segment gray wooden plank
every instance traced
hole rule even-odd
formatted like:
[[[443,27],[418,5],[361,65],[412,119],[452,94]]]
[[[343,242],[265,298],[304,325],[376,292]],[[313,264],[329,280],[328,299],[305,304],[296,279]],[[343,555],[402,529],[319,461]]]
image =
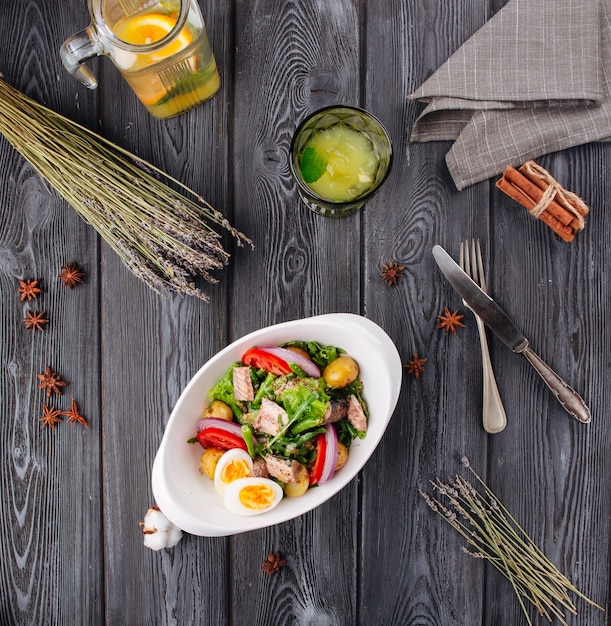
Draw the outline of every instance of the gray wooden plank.
[[[153,501],[150,484],[152,464],[170,413],[183,388],[203,363],[226,344],[226,295],[231,279],[231,266],[216,275],[222,282],[205,289],[212,299],[208,304],[193,298],[174,296],[165,301],[129,273],[115,254],[103,245],[102,308],[101,314],[104,427],[104,526],[107,545],[105,564],[107,623],[197,623],[226,624],[227,612],[225,540],[186,536],[173,550],[156,553],[144,548],[138,524]],[[232,207],[227,169],[229,144],[226,112],[231,95],[232,64],[231,4],[200,3],[222,78],[222,90],[211,100],[184,115],[163,121],[151,118],[109,62],[104,62],[100,89],[102,129],[105,135],[194,189],[224,213],[231,215]]]
[[[101,622],[103,610],[103,580],[95,564],[101,561],[100,425],[97,386],[100,373],[98,359],[98,256],[95,235],[71,207],[61,200],[13,148],[0,137],[0,348],[2,355],[0,404],[2,417],[0,462],[2,513],[0,517],[1,574],[0,579],[0,617],[5,624]],[[49,107],[93,127],[97,108],[79,109],[79,100],[85,92],[62,71],[57,53],[60,42],[86,18],[86,7],[77,8],[69,15],[59,15],[51,4],[28,2],[0,2],[4,32],[0,44],[1,70],[6,81]],[[40,428],[43,401],[63,411],[70,410],[71,398],[76,398],[78,407],[89,423],[88,429],[63,422],[53,430]],[[63,396],[47,399],[38,387],[37,375],[49,366],[69,382]],[[61,265],[77,261],[88,274],[85,284],[71,291],[57,280]],[[17,292],[18,279],[41,278],[44,291],[35,302],[20,302]],[[45,310],[50,321],[43,333],[26,332],[21,321],[27,309]]]
[[[407,96],[460,45],[467,32],[485,20],[485,5],[468,3],[425,3],[383,2],[369,8],[367,24],[367,106],[384,121],[393,139],[396,154],[390,178],[366,212],[366,267],[365,314],[384,326],[394,340],[405,364],[416,354],[428,359],[419,378],[404,373],[402,396],[387,433],[371,465],[363,473],[362,524],[360,578],[361,623],[475,624],[481,621],[481,575],[458,550],[458,541],[425,505],[417,490],[429,490],[429,481],[455,473],[462,453],[479,463],[485,459],[486,440],[481,425],[481,367],[475,358],[470,362],[464,357],[465,341],[477,341],[472,317],[439,273],[430,253],[433,245],[439,243],[456,255],[460,240],[472,236],[487,237],[488,190],[484,184],[458,194],[443,162],[449,143],[410,145],[408,133],[422,105],[407,101]],[[463,314],[466,327],[453,337],[437,327],[445,308]],[[382,265],[392,259],[407,267],[396,287],[388,287],[379,276]],[[397,25],[390,42],[386,27],[392,20]]]
[[[585,228],[570,245],[559,240],[551,231],[506,197],[495,198],[497,232],[502,233],[495,251],[494,266],[505,269],[497,272],[494,284],[498,296],[540,354],[586,399],[592,411],[592,424],[582,426],[567,415],[526,362],[516,357],[505,363],[503,377],[515,400],[512,412],[512,445],[501,448],[494,446],[490,459],[491,477],[505,503],[558,568],[585,594],[602,605],[608,597],[609,574],[608,567],[609,544],[608,519],[611,493],[609,488],[611,444],[608,431],[609,381],[607,350],[611,340],[604,312],[611,299],[611,289],[603,269],[609,261],[609,232],[604,201],[610,190],[604,172],[610,154],[608,146],[592,144],[540,159],[540,163],[556,176],[561,183],[584,198],[592,210]],[[487,590],[490,624],[502,615],[521,623],[520,610],[493,575]],[[575,597],[578,615],[570,620],[576,624],[606,624],[606,615]]]
[[[236,58],[234,154],[236,222],[255,237],[256,252],[238,252],[231,304],[231,335],[236,336],[272,323],[323,313],[343,311],[360,312],[360,215],[337,221],[317,216],[301,205],[289,176],[288,155],[292,133],[301,119],[311,112],[330,103],[359,104],[359,20],[363,16],[358,2],[345,1],[323,4],[312,2],[292,3],[261,1],[236,3]],[[231,539],[233,622],[243,624],[353,624],[357,620],[355,546],[357,531],[357,491],[355,482],[317,510],[294,520],[266,530]],[[287,560],[286,566],[272,577],[262,572],[260,566],[268,553],[279,550]]]

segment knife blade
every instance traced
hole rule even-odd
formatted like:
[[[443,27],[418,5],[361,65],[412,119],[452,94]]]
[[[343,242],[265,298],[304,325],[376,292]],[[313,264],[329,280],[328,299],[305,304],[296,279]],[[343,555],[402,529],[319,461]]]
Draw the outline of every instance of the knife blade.
[[[499,305],[472,280],[440,245],[434,245],[433,250],[433,256],[439,267],[447,279],[467,304],[498,337],[514,352],[523,355],[538,373],[563,407],[570,415],[582,423],[590,423],[592,414],[582,398],[531,349],[529,340],[518,329]]]

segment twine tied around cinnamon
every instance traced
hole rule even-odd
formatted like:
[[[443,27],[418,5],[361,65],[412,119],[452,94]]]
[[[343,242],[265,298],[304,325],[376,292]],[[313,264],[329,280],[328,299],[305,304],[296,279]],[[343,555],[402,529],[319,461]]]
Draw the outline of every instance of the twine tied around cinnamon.
[[[538,203],[529,211],[534,217],[539,218],[542,213],[548,209],[554,199],[571,214],[577,221],[576,230],[582,230],[585,226],[585,221],[583,216],[588,214],[589,210],[583,200],[573,193],[565,189],[553,178],[549,172],[534,161],[528,161],[519,169],[530,178],[537,178],[545,183],[547,187]]]
[[[496,186],[528,210],[530,214],[542,221],[564,240],[570,243],[574,238],[576,233],[584,228],[585,224],[584,217],[589,213],[589,209],[577,195],[563,188],[548,171],[533,161],[529,161],[517,170],[510,166],[506,168],[501,179],[497,181]]]

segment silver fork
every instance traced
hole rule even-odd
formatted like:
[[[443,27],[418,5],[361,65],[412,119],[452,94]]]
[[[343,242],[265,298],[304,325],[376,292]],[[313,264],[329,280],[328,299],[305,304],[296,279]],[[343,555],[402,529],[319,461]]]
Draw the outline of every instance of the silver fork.
[[[492,434],[500,432],[506,427],[506,415],[492,368],[488,347],[484,323],[479,316],[474,313],[479,333],[483,368],[483,426],[486,432]],[[480,244],[479,240],[461,242],[459,262],[460,266],[483,291],[487,291]],[[468,308],[467,304],[463,299],[463,304]]]

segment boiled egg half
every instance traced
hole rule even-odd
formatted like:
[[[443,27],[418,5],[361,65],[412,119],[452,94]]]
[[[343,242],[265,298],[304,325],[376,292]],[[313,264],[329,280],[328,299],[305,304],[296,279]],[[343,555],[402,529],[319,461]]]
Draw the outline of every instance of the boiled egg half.
[[[259,477],[246,477],[244,478],[238,478],[226,486],[224,493],[224,503],[226,508],[231,512],[238,515],[247,516],[257,515],[269,511],[279,504],[283,496],[283,491],[279,484],[270,479]]]
[[[238,479],[242,479],[251,475],[253,466],[252,460],[249,454],[244,450],[237,448],[226,451],[220,458],[217,464],[214,475],[214,481],[215,487],[218,493],[223,494],[228,485]]]

